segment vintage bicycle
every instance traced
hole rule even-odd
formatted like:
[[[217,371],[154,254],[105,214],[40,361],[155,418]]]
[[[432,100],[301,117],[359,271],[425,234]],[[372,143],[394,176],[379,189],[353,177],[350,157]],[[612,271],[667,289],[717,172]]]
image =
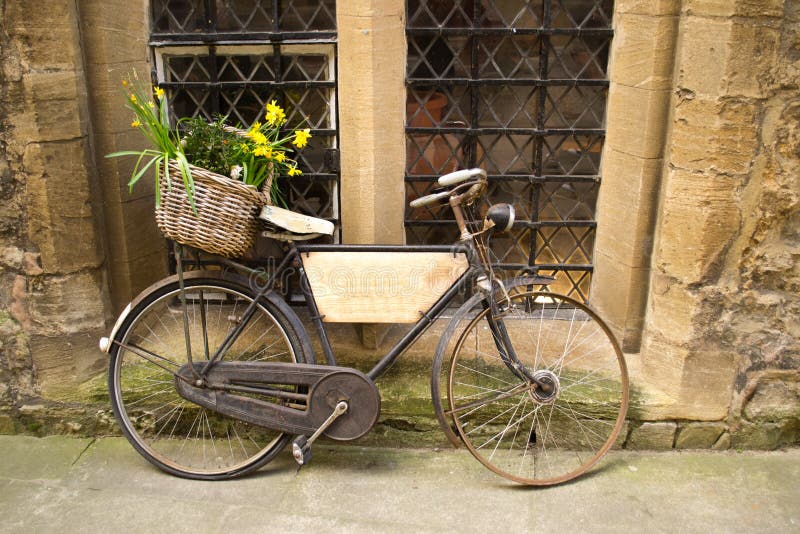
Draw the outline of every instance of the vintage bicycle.
[[[480,169],[455,171],[438,179],[441,190],[410,202],[413,208],[449,203],[461,235],[454,246],[321,245],[302,242],[334,231],[332,223],[267,205],[260,214],[267,236],[284,242],[288,252],[279,264],[268,271],[175,244],[177,273],[154,284],[130,303],[100,346],[110,354],[108,383],[113,410],[123,432],[135,449],[151,463],[170,474],[192,479],[217,480],[246,475],[267,464],[291,441],[293,458],[302,466],[310,461],[312,444],[321,436],[343,441],[357,439],[370,431],[380,416],[381,396],[374,382],[458,297],[463,299],[441,336],[432,361],[431,390],[433,408],[444,434],[456,447],[465,446],[474,457],[497,474],[523,485],[549,485],[568,481],[586,472],[619,440],[628,405],[629,389],[626,363],[617,341],[601,318],[581,301],[546,290],[553,278],[535,275],[502,280],[493,270],[489,252],[492,235],[509,230],[515,222],[512,205],[494,204],[480,217],[477,200],[487,188],[486,173]],[[372,323],[413,323],[413,327],[366,373],[338,364],[324,325],[333,322]],[[298,316],[277,290],[289,271],[295,272],[326,364],[319,364],[309,334]]]

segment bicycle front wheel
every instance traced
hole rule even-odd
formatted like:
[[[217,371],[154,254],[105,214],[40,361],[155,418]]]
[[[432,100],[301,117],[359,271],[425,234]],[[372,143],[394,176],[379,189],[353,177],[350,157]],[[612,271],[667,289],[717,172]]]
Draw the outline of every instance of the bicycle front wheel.
[[[459,435],[472,454],[489,469],[515,482],[531,485],[550,485],[567,481],[584,473],[612,447],[623,425],[628,404],[629,388],[626,365],[618,344],[608,328],[594,312],[576,300],[552,293],[530,292],[511,296],[511,306],[492,322],[488,308],[476,315],[458,339],[451,358],[448,385],[448,414],[452,417]],[[500,340],[502,327],[506,330],[517,360],[512,361]]]
[[[213,480],[233,477],[253,471],[272,459],[287,443],[290,437],[280,432],[256,426],[215,412],[185,400],[176,391],[174,373],[188,362],[184,326],[184,310],[177,281],[156,289],[138,302],[117,334],[111,352],[109,375],[109,388],[113,410],[124,434],[139,453],[162,470],[186,478]],[[244,322],[243,329],[225,354],[224,361],[255,361],[302,363],[307,361],[297,332],[276,303],[266,299],[256,303],[254,314],[248,318],[242,315],[254,299],[247,289],[227,279],[185,279],[185,300],[188,316],[190,345],[194,362],[206,362],[239,323]]]

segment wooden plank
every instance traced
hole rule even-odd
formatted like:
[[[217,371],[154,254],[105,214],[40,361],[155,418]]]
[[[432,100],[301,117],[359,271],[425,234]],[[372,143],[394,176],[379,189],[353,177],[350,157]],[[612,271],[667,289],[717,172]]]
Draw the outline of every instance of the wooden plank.
[[[451,287],[468,268],[468,262],[464,253],[454,254],[446,252],[377,252],[363,251],[353,252],[321,251],[302,254],[303,263],[317,304],[325,322],[382,323],[414,323]]]

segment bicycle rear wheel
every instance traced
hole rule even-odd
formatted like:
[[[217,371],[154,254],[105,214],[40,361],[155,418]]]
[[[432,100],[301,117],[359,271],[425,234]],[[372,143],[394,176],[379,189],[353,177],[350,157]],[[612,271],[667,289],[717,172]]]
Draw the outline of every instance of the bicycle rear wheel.
[[[623,425],[628,404],[628,375],[623,355],[610,330],[592,310],[571,298],[551,293],[533,292],[513,295],[510,307],[498,317],[507,331],[520,365],[515,366],[499,351],[497,330],[489,321],[489,309],[484,310],[472,319],[456,343],[451,360],[448,382],[448,415],[453,419],[458,433],[470,452],[489,469],[515,482],[531,485],[549,485],[564,482],[582,474],[598,461],[615,442]]]
[[[188,363],[179,285],[176,281],[158,288],[139,300],[116,336],[111,352],[109,385],[112,407],[123,432],[137,451],[160,469],[181,477],[210,480],[229,478],[251,472],[268,462],[287,444],[290,437],[280,432],[256,426],[215,412],[185,400],[176,391],[174,373],[183,365]],[[249,290],[230,280],[219,278],[192,278],[185,280],[185,300],[188,313],[190,342],[193,362],[205,362],[223,342],[229,332],[245,319],[242,314],[254,299]],[[257,361],[303,363],[314,356],[306,356],[296,330],[277,304],[268,299],[262,299],[225,355],[224,361]]]

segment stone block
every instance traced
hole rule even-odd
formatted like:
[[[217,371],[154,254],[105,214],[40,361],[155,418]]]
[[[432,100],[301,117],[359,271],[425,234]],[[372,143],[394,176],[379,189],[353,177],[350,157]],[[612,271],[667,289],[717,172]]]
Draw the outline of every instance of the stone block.
[[[795,445],[800,442],[800,420],[788,420],[780,423],[742,423],[738,427],[730,429],[731,439],[731,448],[740,449],[773,450],[784,445]]]
[[[714,444],[713,443],[712,450],[726,450],[730,449],[731,445],[731,438],[730,433],[726,431],[722,433],[722,434]]]
[[[43,398],[51,400],[70,400],[76,393],[76,386],[89,377],[96,375],[107,365],[107,356],[98,349],[97,341],[105,329],[96,329],[88,332],[54,336],[32,336],[31,341],[31,352],[36,372],[36,380]]]
[[[9,415],[0,415],[0,434],[14,434],[16,430],[15,420]]]
[[[142,1],[109,0],[84,2],[81,7],[82,36],[86,45],[85,50],[87,69],[92,65],[127,65],[148,58],[147,42],[149,30],[149,11]],[[147,68],[139,71],[147,73]]]
[[[680,391],[679,402],[674,413],[677,419],[719,421],[728,416],[736,371],[735,363],[739,356],[733,352],[722,350],[715,341],[704,339],[695,342],[685,360]],[[700,325],[710,324],[710,318],[696,318],[696,322]]]
[[[88,158],[88,144],[84,138],[72,141],[57,143],[30,143],[22,156],[27,176],[27,198],[28,236],[41,253],[42,267],[45,272],[69,272],[99,265],[102,261],[101,247],[97,238],[90,170],[86,163]]]
[[[737,233],[742,215],[738,199],[740,180],[723,175],[705,174],[677,169],[673,169],[668,172],[661,202],[661,221],[654,253],[654,262],[665,275],[684,285],[701,283],[717,269],[718,256],[727,248]],[[673,284],[666,278],[665,283]]]
[[[615,16],[614,22],[615,30],[609,66],[610,78],[617,84],[652,90],[670,90],[672,86],[675,42],[677,36],[678,18],[622,13]]]
[[[783,16],[784,6],[784,0],[687,0],[685,3],[685,12],[689,16],[734,17],[732,16],[747,17],[779,17]]]
[[[86,271],[75,274],[62,276],[40,277],[28,290],[28,308],[37,333],[53,336],[78,333],[86,331],[93,331],[105,328],[105,300],[103,278],[98,274]]]
[[[593,280],[589,301],[611,328],[621,343],[623,352],[638,352],[641,338],[641,332],[644,319],[644,307],[647,297],[646,289],[650,273],[649,268],[637,268],[626,265],[608,256],[596,247],[594,253],[594,263]]]
[[[37,133],[34,139],[38,142],[69,140],[87,135],[88,129],[88,121],[87,96],[82,71],[74,70],[33,72],[25,76],[24,83],[26,92],[35,112]]]
[[[339,29],[341,30],[343,21],[342,19],[350,17],[369,18],[382,17],[405,17],[405,2],[398,0],[353,0],[346,2],[342,2],[341,5],[337,5],[337,21]]]
[[[647,312],[647,327],[650,332],[657,333],[670,343],[676,346],[684,346],[694,339],[696,328],[694,321],[694,316],[699,305],[698,297],[663,272],[657,271],[651,275],[650,299]]]
[[[696,94],[711,97],[719,94],[726,76],[726,64],[729,52],[727,44],[730,39],[733,23],[730,19],[710,19],[695,17],[683,17],[681,23],[681,40],[677,58],[677,70],[676,83],[678,87],[691,91]]]
[[[765,82],[765,76],[779,63],[778,56],[780,48],[780,29],[748,21],[744,23],[737,22],[733,25],[729,44],[729,56],[726,68],[726,78],[724,88],[724,94],[731,96],[739,96],[755,98],[765,98],[772,88],[771,84]]]
[[[722,99],[712,100],[691,97],[679,103],[675,109],[670,142],[671,146],[669,157],[670,163],[683,169],[734,175],[745,174],[749,172],[758,147],[758,109],[755,103],[747,101]]]
[[[45,21],[35,18],[27,18],[28,13],[48,10],[38,6],[32,10],[26,10],[27,21],[9,30],[10,37],[19,43],[19,47],[25,59],[25,64],[32,70],[42,71],[47,70],[60,70],[69,71],[82,64],[82,57],[80,51],[77,21],[71,8],[74,4],[63,4],[68,7],[63,19]]]
[[[24,255],[23,251],[15,246],[5,246],[0,249],[0,266],[13,270],[21,270]]]
[[[637,428],[633,429],[628,439],[626,448],[637,450],[668,450],[673,448],[677,425],[673,422],[646,422]]]
[[[705,449],[712,448],[719,440],[726,428],[726,425],[722,423],[688,423],[680,428],[676,437],[675,446],[676,449]]]
[[[621,85],[611,81],[607,106],[608,124],[606,138],[608,145],[621,152],[648,159],[662,158],[664,151],[664,133],[668,122],[670,95],[667,91],[658,91]]]
[[[642,370],[643,378],[647,383],[655,385],[669,397],[673,404],[677,402],[683,377],[684,363],[689,353],[688,349],[675,345],[658,333],[654,331],[650,324],[652,319],[648,316],[645,320],[641,350]]]
[[[596,216],[598,223],[598,230],[595,243],[595,252],[601,251],[632,268],[649,266],[649,257],[652,251],[654,239],[654,222],[664,160],[638,157],[617,149],[615,139],[604,147],[601,168],[602,182],[597,203]]]
[[[794,418],[800,421],[800,383],[796,380],[782,380],[778,378],[768,378],[759,382],[752,396],[744,407],[744,416],[751,420],[762,422],[771,421],[776,422],[786,419]]]
[[[614,19],[616,20],[620,14],[624,14],[629,13],[634,14],[660,16],[672,16],[680,14],[681,4],[681,0],[616,0],[614,3]]]

